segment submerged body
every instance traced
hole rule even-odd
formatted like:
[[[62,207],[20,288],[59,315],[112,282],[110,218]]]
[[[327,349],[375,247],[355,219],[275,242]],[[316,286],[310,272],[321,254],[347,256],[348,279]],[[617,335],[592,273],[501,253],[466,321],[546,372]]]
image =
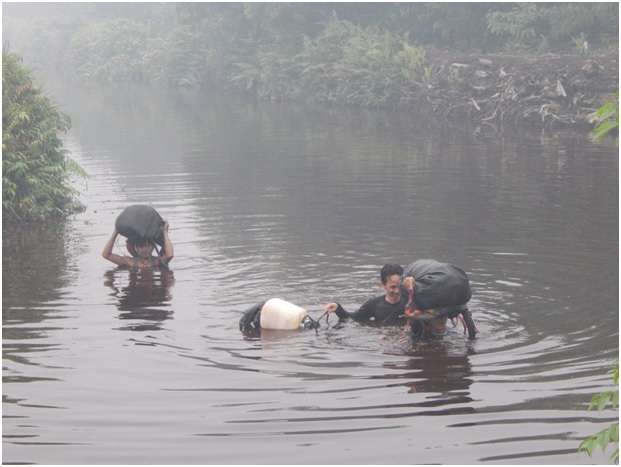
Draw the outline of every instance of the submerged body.
[[[102,252],[102,257],[118,265],[144,269],[160,266],[168,267],[169,262],[174,258],[174,250],[168,234],[169,223],[163,220],[164,224],[163,243],[162,254],[159,256],[151,256],[155,248],[155,243],[149,239],[128,239],[127,244],[128,249],[134,256],[119,255],[112,252],[114,245],[119,233],[115,227],[106,244]]]

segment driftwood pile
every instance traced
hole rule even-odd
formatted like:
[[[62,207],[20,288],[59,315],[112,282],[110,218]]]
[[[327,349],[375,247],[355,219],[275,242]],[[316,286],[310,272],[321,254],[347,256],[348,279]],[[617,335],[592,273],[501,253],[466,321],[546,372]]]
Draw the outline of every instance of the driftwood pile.
[[[520,124],[555,127],[578,126],[584,125],[593,126],[592,114],[605,103],[614,99],[613,95],[618,88],[618,54],[593,56],[575,55],[551,55],[532,57],[497,55],[474,56],[470,55],[450,56],[436,52],[427,56],[429,82],[417,101],[426,100],[436,114],[441,114],[450,119],[467,117],[478,123],[499,126],[510,124]]]

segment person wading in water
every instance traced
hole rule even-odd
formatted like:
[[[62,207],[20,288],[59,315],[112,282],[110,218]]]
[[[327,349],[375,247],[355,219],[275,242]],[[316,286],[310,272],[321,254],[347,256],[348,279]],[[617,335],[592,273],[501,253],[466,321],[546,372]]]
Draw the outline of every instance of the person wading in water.
[[[446,326],[448,319],[461,321],[471,340],[478,333],[466,304],[472,296],[467,276],[462,270],[452,265],[431,260],[419,260],[404,268],[399,265],[388,264],[383,267],[381,273],[381,287],[386,291],[385,295],[369,299],[356,312],[349,312],[336,302],[330,302],[324,308],[324,314],[336,313],[340,320],[351,318],[357,321],[370,321],[383,324],[403,324],[413,340],[424,338],[441,338],[448,334]]]
[[[380,273],[381,282],[380,287],[385,290],[385,294],[369,299],[355,312],[347,312],[338,302],[330,302],[325,305],[323,314],[336,313],[339,319],[353,319],[357,321],[373,321],[376,323],[404,325],[406,321],[404,314],[406,300],[401,297],[399,285],[400,278],[404,271],[402,266],[395,264],[385,264]]]
[[[152,256],[152,253],[155,248],[155,244],[151,239],[135,238],[127,239],[127,249],[135,256],[118,255],[111,252],[113,248],[117,237],[119,233],[115,227],[102,252],[102,256],[106,259],[120,266],[125,266],[134,267],[140,269],[145,269],[160,266],[168,267],[169,262],[173,259],[174,255],[173,247],[168,234],[169,225],[168,221],[164,220],[163,238],[164,242],[161,256]]]

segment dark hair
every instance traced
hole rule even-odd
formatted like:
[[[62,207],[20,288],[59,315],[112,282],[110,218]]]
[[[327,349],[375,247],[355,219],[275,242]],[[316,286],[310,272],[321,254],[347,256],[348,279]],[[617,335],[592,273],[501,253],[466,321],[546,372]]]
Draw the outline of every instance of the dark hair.
[[[140,247],[147,245],[153,245],[154,247],[154,243],[152,240],[144,238],[136,237],[138,238],[134,238],[134,246],[135,248]]]
[[[385,284],[390,276],[397,274],[401,276],[404,271],[402,266],[398,264],[385,264],[381,270],[380,276],[383,284]]]

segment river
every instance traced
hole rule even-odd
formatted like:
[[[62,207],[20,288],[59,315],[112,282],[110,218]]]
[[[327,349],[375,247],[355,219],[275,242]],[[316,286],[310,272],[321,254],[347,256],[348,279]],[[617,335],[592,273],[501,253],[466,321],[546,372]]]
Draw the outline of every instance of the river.
[[[618,151],[610,140],[595,145],[586,133],[533,131],[449,124],[435,117],[377,110],[339,109],[275,103],[248,103],[238,98],[206,95],[193,90],[165,92],[127,87],[92,88],[53,85],[51,95],[74,120],[64,145],[93,178],[75,183],[88,210],[62,222],[24,228],[3,226],[3,463],[53,464],[567,464],[606,463],[612,450],[590,457],[576,452],[580,441],[618,420],[618,413],[586,411],[592,394],[614,388],[608,371],[619,350]],[[400,330],[338,321],[333,316],[316,331],[265,331],[259,336],[244,336],[237,324],[245,308],[275,296],[307,308],[318,319],[326,302],[337,300],[350,310],[379,293],[379,269],[386,262],[408,263],[428,257],[458,265],[468,273],[474,295],[469,305],[480,333],[473,342],[458,332],[443,341],[411,342]],[[118,214],[129,204],[151,204],[168,220],[175,251],[171,273],[136,274],[116,269],[100,255]],[[114,252],[126,251],[120,240]]]

